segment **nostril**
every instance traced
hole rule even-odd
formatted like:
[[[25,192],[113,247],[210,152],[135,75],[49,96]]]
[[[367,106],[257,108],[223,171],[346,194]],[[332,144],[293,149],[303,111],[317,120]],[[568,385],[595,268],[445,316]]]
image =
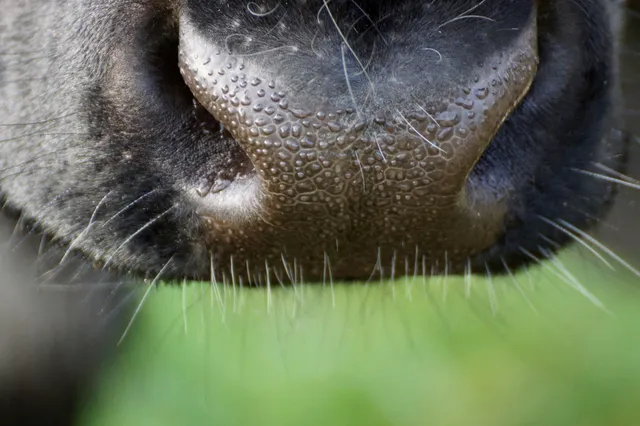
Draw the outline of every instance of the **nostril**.
[[[255,169],[245,152],[236,142],[226,126],[209,112],[194,96],[184,79],[179,66],[179,36],[176,25],[167,18],[168,13],[159,13],[148,21],[139,31],[136,42],[138,56],[128,64],[135,74],[136,89],[154,119],[164,122],[155,127],[162,128],[175,127],[168,130],[175,136],[171,152],[165,151],[158,147],[157,153],[163,166],[176,184],[187,193],[201,214],[232,222],[241,219],[243,214],[248,214],[247,206],[251,206],[258,194],[254,179]]]
[[[251,174],[255,170],[251,162],[244,151],[237,144],[233,145],[234,140],[232,136],[222,123],[213,118],[209,112],[195,99],[193,99],[194,111],[194,115],[202,132],[206,134],[210,134],[214,133],[219,140],[227,141],[227,151],[224,156],[224,161],[213,171],[200,179],[197,184],[195,190],[199,196],[204,197],[210,194],[218,193],[226,189],[234,180],[244,178]]]
[[[197,99],[192,98],[193,108],[193,117],[207,145],[200,148],[206,151],[217,153],[215,163],[205,168],[201,176],[193,181],[187,191],[198,206],[198,213],[207,216],[211,216],[229,221],[238,221],[242,213],[242,206],[251,205],[257,193],[255,174],[255,169],[249,158],[224,125],[212,116]]]

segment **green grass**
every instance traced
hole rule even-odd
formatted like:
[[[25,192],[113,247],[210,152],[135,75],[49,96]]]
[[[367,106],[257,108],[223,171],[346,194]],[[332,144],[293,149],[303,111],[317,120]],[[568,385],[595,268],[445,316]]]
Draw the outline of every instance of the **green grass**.
[[[244,289],[219,288],[220,298],[208,284],[195,283],[184,288],[164,285],[151,292],[123,346],[121,357],[105,371],[98,392],[85,409],[80,424],[85,426],[142,425],[530,425],[640,425],[640,280],[620,272],[614,273],[573,252],[563,254],[563,263],[587,289],[605,305],[604,309],[543,267],[516,275],[518,286],[508,277],[488,279],[474,277],[469,296],[464,278],[409,279],[365,285],[301,286],[295,289],[273,288],[269,302],[266,290]]]

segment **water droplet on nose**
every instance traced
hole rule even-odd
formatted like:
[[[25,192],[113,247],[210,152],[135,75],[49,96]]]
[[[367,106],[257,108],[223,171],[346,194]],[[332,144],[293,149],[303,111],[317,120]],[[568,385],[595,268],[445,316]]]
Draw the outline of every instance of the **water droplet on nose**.
[[[489,92],[487,88],[477,88],[475,92],[476,97],[481,100],[485,99],[488,95]]]
[[[437,140],[443,142],[449,140],[453,134],[453,131],[451,127],[447,127],[440,130],[437,135]]]
[[[437,116],[436,120],[440,127],[451,127],[455,125],[460,121],[460,117],[456,111],[445,111]]]
[[[464,108],[468,110],[472,109],[474,105],[474,103],[473,99],[458,98],[455,100],[455,104]]]
[[[278,133],[281,138],[285,138],[289,136],[291,128],[292,127],[288,124],[283,124],[285,125],[280,126],[278,130]]]
[[[293,152],[297,152],[299,149],[299,145],[295,140],[291,139],[287,139],[286,141],[285,139],[285,147],[291,151]]]
[[[262,134],[268,136],[272,134],[276,131],[276,127],[274,125],[270,124],[265,126],[261,129]]]
[[[257,126],[261,127],[267,125],[269,122],[270,121],[263,117],[257,117],[254,122],[256,126]]]
[[[290,111],[294,117],[302,119],[305,118],[309,117],[311,114],[311,112],[307,110],[296,108],[292,109],[290,109]]]

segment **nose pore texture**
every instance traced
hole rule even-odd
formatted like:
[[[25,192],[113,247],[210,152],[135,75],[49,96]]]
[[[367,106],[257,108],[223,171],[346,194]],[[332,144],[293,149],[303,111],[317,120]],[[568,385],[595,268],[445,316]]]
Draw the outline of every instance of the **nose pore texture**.
[[[280,194],[280,202],[309,201],[313,192],[316,197],[341,195],[349,186],[361,195],[378,191],[382,199],[394,193],[406,194],[405,199],[419,205],[420,199],[430,195],[451,195],[461,190],[471,169],[503,121],[526,93],[536,71],[535,31],[524,35],[510,57],[503,55],[487,62],[470,74],[468,85],[439,93],[436,102],[423,106],[413,100],[390,108],[362,111],[333,105],[320,92],[316,99],[297,97],[295,93],[288,93],[286,81],[279,81],[278,76],[247,58],[230,56],[207,41],[187,25],[183,25],[180,46],[181,73],[194,95],[229,131],[248,156],[271,194]],[[420,99],[420,93],[407,93],[407,99]],[[424,98],[434,99],[432,92]]]
[[[180,25],[180,66],[184,79],[195,97],[230,133],[254,165],[262,196],[260,220],[275,228],[297,230],[313,228],[306,243],[300,242],[300,247],[317,245],[319,240],[333,243],[336,236],[351,232],[360,241],[410,241],[415,238],[437,247],[447,240],[457,238],[453,232],[485,227],[466,242],[463,235],[458,240],[476,249],[493,240],[497,231],[483,225],[475,212],[465,211],[465,183],[471,170],[504,120],[525,95],[535,74],[537,62],[535,25],[525,31],[509,50],[495,55],[469,72],[467,84],[445,89],[434,88],[437,93],[406,93],[407,102],[358,111],[325,97],[323,93],[312,96],[291,91],[286,76],[261,57],[233,55],[200,33],[184,18]],[[494,212],[485,219],[496,222]],[[306,239],[306,234],[298,233],[298,239]],[[384,91],[384,85],[378,85],[377,91]]]

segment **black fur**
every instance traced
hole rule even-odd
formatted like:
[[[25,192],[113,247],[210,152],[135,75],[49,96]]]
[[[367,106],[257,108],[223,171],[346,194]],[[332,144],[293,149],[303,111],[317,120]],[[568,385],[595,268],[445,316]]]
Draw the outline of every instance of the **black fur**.
[[[176,14],[188,13],[203,33],[217,39],[237,33],[257,39],[256,46],[237,48],[266,50],[301,45],[300,53],[261,61],[264,67],[277,66],[284,80],[302,88],[323,67],[327,82],[313,89],[349,109],[352,99],[344,94],[344,78],[334,46],[340,42],[336,32],[324,25],[318,34],[316,21],[323,2],[280,2],[272,14],[258,17],[248,12],[244,3],[235,1],[135,2],[113,0],[101,2],[5,2],[1,31],[3,51],[0,60],[0,89],[2,189],[9,205],[38,224],[63,245],[72,242],[89,257],[109,266],[155,274],[171,259],[167,275],[207,277],[209,269],[208,247],[201,242],[202,224],[193,205],[185,201],[182,189],[212,170],[220,169],[233,147],[216,138],[217,122],[193,116],[192,96],[179,75],[176,63],[178,36]],[[574,169],[591,170],[595,161],[617,169],[623,166],[624,148],[613,114],[617,87],[614,26],[615,4],[610,0],[582,2],[563,0],[539,2],[538,19],[540,66],[532,88],[520,106],[508,118],[472,172],[468,182],[496,197],[508,195],[508,209],[499,241],[472,259],[477,271],[486,262],[498,265],[502,257],[515,266],[527,260],[520,248],[533,252],[549,245],[545,237],[564,245],[570,238],[540,219],[539,215],[563,219],[583,229],[604,213],[614,194],[611,185],[577,173]],[[353,47],[368,53],[386,37],[401,41],[378,49],[371,62],[370,77],[382,82],[380,103],[398,104],[409,95],[394,85],[386,95],[383,86],[391,74],[403,80],[403,87],[415,89],[429,72],[422,61],[411,61],[432,28],[479,4],[474,0],[424,2],[379,0],[356,3],[344,1],[332,2],[338,26],[356,22],[353,31],[362,30],[371,36],[357,38]],[[464,66],[444,78],[456,80],[473,71],[473,64],[511,41],[513,29],[522,27],[533,6],[532,0],[503,0],[480,4],[473,14],[490,17],[493,21],[465,19],[450,24],[454,29],[443,38],[429,38],[443,55],[458,57]],[[477,42],[485,25],[502,25],[504,35]],[[311,45],[327,58],[319,63],[307,50]],[[357,98],[361,82],[353,82]],[[143,225],[153,223],[130,239]],[[88,226],[91,216],[98,225]],[[357,20],[366,11],[368,18]],[[215,132],[202,132],[208,126]],[[109,221],[120,210],[127,210]]]

